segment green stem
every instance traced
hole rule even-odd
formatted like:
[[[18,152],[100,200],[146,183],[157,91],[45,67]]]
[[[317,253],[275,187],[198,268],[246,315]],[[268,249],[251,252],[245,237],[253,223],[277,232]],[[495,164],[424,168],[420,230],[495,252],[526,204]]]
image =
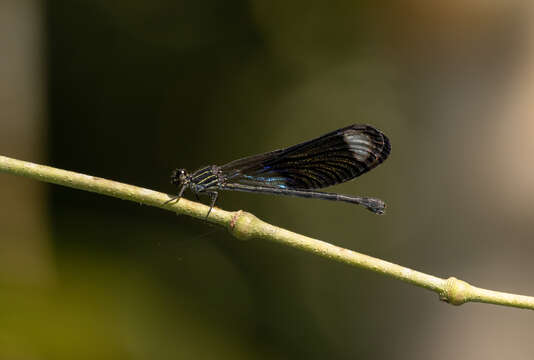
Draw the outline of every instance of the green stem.
[[[229,212],[215,207],[206,221],[225,227],[235,237],[242,240],[257,239],[264,239],[305,251],[345,264],[369,270],[436,292],[442,300],[455,305],[460,305],[467,302],[481,302],[534,310],[534,297],[503,293],[476,287],[454,277],[443,279],[362,254],[280,228],[262,221],[253,215],[242,211]],[[165,203],[170,197],[166,194],[143,188],[100,178],[0,156],[0,171],[60,185],[101,194],[152,206],[204,220],[209,208],[205,205],[187,200],[183,198],[175,202]]]

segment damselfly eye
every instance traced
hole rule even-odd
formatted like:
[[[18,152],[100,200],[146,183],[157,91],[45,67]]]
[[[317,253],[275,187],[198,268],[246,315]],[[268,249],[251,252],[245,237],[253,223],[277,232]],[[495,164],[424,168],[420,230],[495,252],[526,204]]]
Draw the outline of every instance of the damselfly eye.
[[[186,180],[188,176],[187,172],[183,169],[180,169],[179,177],[180,183],[184,183]]]
[[[187,177],[187,173],[185,169],[176,169],[172,172],[171,177],[171,184],[180,184],[184,183]]]

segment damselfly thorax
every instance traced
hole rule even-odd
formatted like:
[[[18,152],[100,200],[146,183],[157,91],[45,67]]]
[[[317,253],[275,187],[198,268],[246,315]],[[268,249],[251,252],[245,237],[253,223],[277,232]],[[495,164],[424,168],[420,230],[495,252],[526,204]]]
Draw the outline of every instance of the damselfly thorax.
[[[220,171],[218,166],[213,165],[205,167],[196,171],[190,175],[190,179],[189,184],[190,188],[195,192],[204,192],[212,189],[216,190],[221,182]]]
[[[186,188],[190,188],[195,194],[205,193],[211,197],[211,205],[207,215],[208,217],[217,199],[218,191],[225,190],[265,193],[341,201],[358,204],[377,214],[383,214],[386,205],[382,200],[369,197],[360,197],[322,192],[315,190],[347,181],[359,176],[379,165],[387,158],[391,150],[391,146],[387,137],[374,127],[367,125],[351,125],[306,142],[287,148],[239,159],[221,166],[212,165],[200,169],[190,174],[184,169],[176,169],[171,176],[171,182],[180,186],[179,194],[167,202],[181,198]]]

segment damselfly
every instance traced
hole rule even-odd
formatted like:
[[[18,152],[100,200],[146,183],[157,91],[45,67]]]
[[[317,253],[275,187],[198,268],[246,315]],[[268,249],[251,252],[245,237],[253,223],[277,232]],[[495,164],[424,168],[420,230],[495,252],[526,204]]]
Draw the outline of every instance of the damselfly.
[[[171,183],[176,184],[180,187],[178,195],[172,198],[168,202],[181,198],[185,190],[189,188],[196,194],[208,194],[211,198],[211,205],[206,217],[209,215],[217,199],[219,190],[228,190],[274,194],[349,202],[360,205],[377,214],[384,214],[385,204],[381,199],[369,197],[358,197],[333,193],[321,192],[314,190],[345,182],[361,175],[383,162],[389,155],[391,148],[388,138],[381,132],[372,126],[355,124],[326,134],[315,139],[283,149],[239,159],[221,166],[211,165],[190,173],[183,169],[175,169],[171,176]]]

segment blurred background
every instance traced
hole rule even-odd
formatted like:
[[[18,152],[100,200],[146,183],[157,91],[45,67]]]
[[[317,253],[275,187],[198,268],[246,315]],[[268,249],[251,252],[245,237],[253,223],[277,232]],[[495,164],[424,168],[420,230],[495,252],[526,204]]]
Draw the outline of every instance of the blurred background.
[[[534,4],[515,0],[429,2],[424,0],[374,1],[316,1],[70,0],[1,0],[0,5],[0,154],[172,193],[169,176],[174,167],[193,169],[291,145],[353,123],[369,123],[384,131],[392,139],[392,155],[383,165],[355,181],[328,190],[344,193],[377,196],[388,202],[388,213],[381,217],[349,204],[241,193],[222,193],[217,205],[228,210],[244,209],[275,225],[441,277],[455,276],[482,287],[534,296],[534,209],[534,141]],[[371,273],[263,241],[239,242],[224,231],[193,219],[115,199],[0,173],[0,359],[450,359],[453,355],[468,359],[533,359],[534,318],[531,312],[483,304],[454,307],[439,302],[435,294]]]

